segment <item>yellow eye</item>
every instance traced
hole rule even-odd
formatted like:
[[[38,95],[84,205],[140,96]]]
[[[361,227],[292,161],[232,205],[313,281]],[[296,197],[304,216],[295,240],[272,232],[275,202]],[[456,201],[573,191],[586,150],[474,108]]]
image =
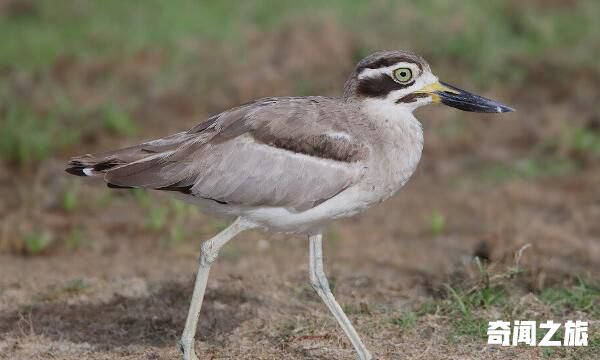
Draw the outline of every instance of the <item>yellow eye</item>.
[[[412,80],[413,76],[411,69],[407,68],[399,68],[395,70],[394,69],[393,75],[396,80],[397,81],[404,84],[409,82]]]

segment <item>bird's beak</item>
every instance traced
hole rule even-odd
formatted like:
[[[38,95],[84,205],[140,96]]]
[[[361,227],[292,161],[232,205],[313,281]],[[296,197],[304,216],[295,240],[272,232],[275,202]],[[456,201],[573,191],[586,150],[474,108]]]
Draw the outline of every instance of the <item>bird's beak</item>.
[[[468,92],[440,81],[427,86],[416,92],[418,93],[430,95],[434,103],[440,103],[465,111],[473,112],[496,113],[512,112],[514,109],[498,102]]]

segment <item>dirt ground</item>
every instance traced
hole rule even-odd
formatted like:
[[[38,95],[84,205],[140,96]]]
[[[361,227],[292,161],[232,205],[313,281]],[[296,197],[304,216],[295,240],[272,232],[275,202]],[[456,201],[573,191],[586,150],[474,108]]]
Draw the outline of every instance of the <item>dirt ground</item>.
[[[569,280],[574,274],[599,278],[600,258],[599,193],[589,191],[600,179],[599,169],[588,170],[579,176],[536,181],[515,181],[493,187],[479,183],[457,184],[450,180],[465,169],[444,164],[449,157],[428,147],[421,168],[401,194],[361,216],[334,224],[325,240],[326,269],[335,284],[335,292],[370,349],[381,359],[541,359],[540,348],[503,348],[486,346],[484,338],[464,340],[454,337],[450,319],[442,314],[425,314],[408,330],[392,321],[430,299],[440,298],[444,283],[459,285],[477,280],[477,270],[470,259],[479,250],[499,269],[514,262],[513,255],[526,244],[520,262],[529,270],[510,283],[523,309],[542,319],[552,312],[533,294],[540,289]],[[75,250],[57,250],[36,258],[2,254],[0,286],[0,356],[9,359],[175,359],[178,355],[174,344],[183,327],[194,276],[200,241],[216,231],[215,221],[195,212],[186,222],[191,228],[189,239],[175,246],[161,244],[160,236],[144,230],[131,214],[131,197],[126,194],[106,211],[91,209],[72,215],[77,223],[93,223],[92,243]],[[200,321],[197,349],[201,359],[353,359],[353,351],[318,297],[307,284],[307,241],[303,238],[250,231],[229,244],[214,267]],[[442,234],[432,235],[426,224],[432,212],[443,209],[448,223]],[[110,191],[96,184],[81,184],[81,197]],[[599,349],[588,349],[573,358],[596,358]],[[59,162],[49,172],[49,177],[62,176]],[[164,196],[151,196],[158,203],[166,201]],[[55,226],[60,226],[60,214],[56,214]]]
[[[336,296],[367,346],[378,359],[600,359],[600,117],[597,104],[600,76],[592,68],[545,59],[513,58],[498,67],[515,66],[525,73],[520,81],[503,84],[503,78],[481,85],[459,59],[444,53],[429,60],[439,77],[461,86],[464,78],[470,89],[513,106],[519,111],[501,116],[462,113],[442,106],[420,109],[416,114],[425,127],[425,150],[416,174],[398,195],[356,217],[332,223],[324,238],[325,266]],[[74,107],[57,117],[61,136],[68,138],[68,130],[77,126],[79,139],[32,165],[5,161],[0,162],[0,359],[179,359],[175,343],[184,326],[201,244],[227,224],[172,200],[167,194],[109,190],[101,183],[67,176],[63,169],[70,156],[112,148],[186,129],[210,114],[257,97],[304,93],[337,95],[362,46],[337,23],[326,18],[318,33],[298,22],[271,32],[252,29],[244,40],[252,50],[237,62],[235,49],[208,42],[199,45],[189,39],[176,45],[193,55],[165,76],[170,51],[157,46],[110,56],[59,56],[47,70],[29,72],[16,66],[0,68],[0,85],[45,119],[57,92],[72,100]],[[199,359],[355,359],[352,348],[308,282],[308,240],[301,237],[250,231],[229,242],[213,266],[200,318],[196,349]],[[588,320],[590,345],[584,348],[499,347],[487,345],[485,332],[488,320]],[[117,125],[102,129],[104,103],[115,102],[138,128],[136,132]],[[372,36],[369,48],[391,48],[399,43]],[[462,23],[458,18],[449,30],[458,32]],[[0,98],[0,117],[9,111]],[[419,13],[403,11],[407,22]],[[555,1],[555,6],[573,6],[570,1]],[[519,9],[519,2],[510,2],[509,9]],[[424,47],[433,49],[434,39]]]

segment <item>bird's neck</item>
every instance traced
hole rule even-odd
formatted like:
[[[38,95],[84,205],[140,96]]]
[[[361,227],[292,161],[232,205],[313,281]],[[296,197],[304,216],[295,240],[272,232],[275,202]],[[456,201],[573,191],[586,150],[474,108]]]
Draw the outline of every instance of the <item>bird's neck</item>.
[[[363,114],[376,128],[381,129],[383,139],[387,139],[391,141],[395,138],[404,142],[405,145],[412,145],[422,149],[423,137],[423,132],[421,124],[414,116],[412,112],[413,108],[408,108],[392,103],[383,99],[364,99],[361,104],[361,110]]]
[[[377,143],[380,148],[381,159],[376,159],[376,163],[385,168],[379,169],[389,177],[388,184],[395,187],[394,191],[406,183],[415,170],[421,157],[423,146],[423,132],[421,124],[414,116],[411,110],[382,100],[374,99],[363,100],[362,111],[364,115],[376,130]]]

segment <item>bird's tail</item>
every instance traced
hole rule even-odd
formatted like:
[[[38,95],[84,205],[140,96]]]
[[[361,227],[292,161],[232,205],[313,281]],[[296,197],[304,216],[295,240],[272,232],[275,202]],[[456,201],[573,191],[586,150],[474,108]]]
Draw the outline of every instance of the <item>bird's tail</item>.
[[[127,163],[115,158],[108,158],[102,157],[92,154],[88,154],[83,156],[73,158],[69,161],[68,166],[65,170],[67,173],[78,176],[98,176],[115,167],[126,164]]]
[[[104,153],[94,154],[88,154],[72,158],[67,164],[66,172],[73,175],[93,177],[96,176],[103,176],[112,171],[126,167],[139,167],[139,165],[152,163],[156,160],[171,153],[187,141],[191,136],[187,133],[180,133],[164,138],[147,142],[141,144]]]

